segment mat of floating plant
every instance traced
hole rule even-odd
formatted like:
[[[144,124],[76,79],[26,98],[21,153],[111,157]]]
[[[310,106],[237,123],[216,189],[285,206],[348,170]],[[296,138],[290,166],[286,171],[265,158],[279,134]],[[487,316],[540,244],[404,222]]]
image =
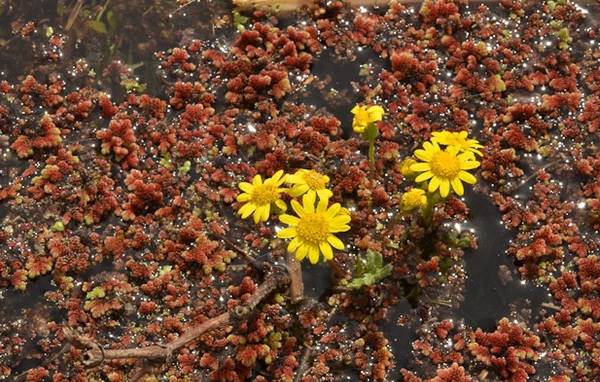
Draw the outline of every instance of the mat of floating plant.
[[[225,2],[146,0],[126,1],[1,1],[0,166],[0,379],[26,381],[146,380],[271,381],[597,381],[600,377],[600,229],[600,53],[597,40],[599,4],[561,0],[481,2],[429,0],[422,3],[353,9],[333,0],[290,17],[258,11],[238,14]],[[432,138],[450,160],[462,154],[460,167],[477,177],[475,186],[464,173],[460,180],[428,178],[427,169],[439,175],[454,171],[431,159]],[[466,131],[483,155],[451,153],[444,133]],[[299,267],[287,249],[304,258]]]

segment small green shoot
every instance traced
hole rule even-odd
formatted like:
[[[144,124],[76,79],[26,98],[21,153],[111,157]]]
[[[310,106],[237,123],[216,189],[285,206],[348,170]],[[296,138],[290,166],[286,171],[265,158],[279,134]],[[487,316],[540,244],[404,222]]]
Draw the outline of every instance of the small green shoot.
[[[105,293],[104,289],[101,287],[96,287],[86,294],[86,300],[92,300],[105,297],[106,294]]]
[[[365,256],[358,258],[355,264],[354,276],[351,282],[347,286],[353,289],[359,289],[365,286],[369,286],[379,282],[391,274],[393,268],[391,264],[384,264],[382,255],[379,252],[368,250]]]
[[[245,29],[245,24],[248,22],[249,18],[240,14],[238,11],[234,10],[232,13],[233,19],[233,24],[236,29],[240,32],[244,31]]]

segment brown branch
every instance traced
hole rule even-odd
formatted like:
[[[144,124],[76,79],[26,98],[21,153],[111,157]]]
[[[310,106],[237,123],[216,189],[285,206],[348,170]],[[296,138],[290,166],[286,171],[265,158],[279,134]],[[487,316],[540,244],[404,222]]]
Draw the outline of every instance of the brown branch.
[[[248,315],[272,292],[280,286],[289,284],[290,278],[286,272],[279,271],[267,276],[264,282],[259,286],[246,304],[237,306],[231,311],[225,312],[202,323],[192,327],[175,340],[169,343],[126,349],[105,349],[95,342],[77,334],[71,329],[65,329],[65,336],[73,343],[89,349],[82,356],[82,361],[86,366],[91,367],[99,365],[106,361],[121,359],[164,360],[170,359],[177,350],[208,332],[226,325],[230,325],[235,318],[240,318]]]
[[[41,366],[45,366],[49,364],[57,359],[62,355],[68,352],[71,348],[71,343],[66,343],[68,344],[64,344],[60,350],[44,360],[40,365]],[[16,382],[20,382],[25,381],[30,370],[32,370],[33,369],[28,369],[15,377],[14,381]]]
[[[226,237],[219,234],[211,233],[207,236],[211,236],[218,239],[223,241],[229,248],[247,260],[249,264],[253,266],[256,269],[262,271],[264,267],[262,263],[258,261],[244,250],[238,245]]]
[[[299,302],[303,300],[304,294],[304,288],[301,265],[296,258],[294,254],[288,252],[286,255],[287,268],[290,276],[290,285],[289,292],[291,300],[294,304]]]
[[[69,15],[67,23],[64,29],[68,32],[70,30],[78,16],[83,6],[84,0],[78,0],[77,2],[71,11]]]
[[[309,344],[305,344],[305,350],[302,356],[300,364],[296,372],[295,379],[294,377],[294,382],[300,382],[308,370],[309,363],[312,356],[312,348]]]

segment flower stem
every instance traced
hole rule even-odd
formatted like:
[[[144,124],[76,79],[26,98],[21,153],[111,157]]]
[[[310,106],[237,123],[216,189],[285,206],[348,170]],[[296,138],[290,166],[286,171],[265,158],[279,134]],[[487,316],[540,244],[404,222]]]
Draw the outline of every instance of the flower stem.
[[[374,123],[370,123],[365,129],[363,133],[363,138],[368,142],[369,146],[368,154],[370,167],[373,171],[375,168],[375,145],[376,139],[378,135],[378,131],[377,127]]]
[[[371,169],[374,169],[375,167],[375,141],[374,139],[369,141],[369,146],[368,153],[369,161]]]

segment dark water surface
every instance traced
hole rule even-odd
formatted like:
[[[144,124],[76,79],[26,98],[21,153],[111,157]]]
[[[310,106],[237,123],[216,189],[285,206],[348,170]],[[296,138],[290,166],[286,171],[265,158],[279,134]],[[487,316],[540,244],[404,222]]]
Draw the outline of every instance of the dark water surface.
[[[131,1],[94,2],[92,9],[98,11],[108,2],[105,12],[118,12],[129,7],[143,15],[137,20],[126,12],[119,13],[119,20],[114,30],[98,35],[84,25],[75,24],[70,32],[66,32],[71,38],[65,51],[65,61],[78,57],[86,57],[92,67],[99,71],[113,59],[122,60],[132,66],[140,82],[146,84],[149,93],[159,88],[160,80],[155,73],[157,63],[153,55],[154,51],[170,48],[191,38],[205,38],[223,46],[233,38],[232,28],[216,29],[210,24],[216,14],[229,15],[231,10],[227,2],[210,2],[210,7],[191,5],[180,9],[172,2],[158,1]],[[464,258],[467,277],[465,285],[464,299],[457,308],[447,312],[449,318],[463,320],[466,325],[493,331],[498,320],[515,312],[530,310],[534,319],[544,302],[550,302],[547,289],[520,280],[512,259],[505,252],[515,233],[504,228],[497,208],[483,191],[467,192],[466,200],[472,211],[466,228],[472,228],[477,236],[478,249],[466,251]],[[346,136],[350,136],[351,116],[347,111],[363,97],[351,86],[362,67],[367,63],[378,69],[388,64],[371,52],[358,52],[356,57],[342,59],[326,49],[315,61],[311,71],[322,80],[329,91],[327,98],[323,92],[309,85],[299,100],[317,108],[325,107],[343,123]],[[49,26],[58,30],[68,22],[70,8],[75,2],[52,0],[9,2],[0,1],[0,42],[12,39],[9,22],[19,19],[38,22],[39,30]],[[11,289],[0,291],[0,325],[20,319],[45,305],[44,293],[55,289],[48,274],[29,281],[26,291],[21,292]],[[397,368],[408,367],[411,359],[410,343],[418,337],[415,327],[398,325],[400,315],[417,315],[418,308],[413,307],[404,299],[390,310],[387,323],[382,325],[382,329],[390,340]],[[14,82],[36,67],[38,60],[24,45],[5,43],[10,49],[0,53],[0,78]],[[307,295],[318,300],[323,298],[330,286],[331,270],[324,265],[304,274]],[[0,161],[0,184],[8,183],[13,169],[26,167],[26,162],[16,162],[5,155]],[[48,320],[60,321],[66,318],[56,309],[43,308]],[[39,360],[24,359],[16,370],[21,371],[38,364]],[[498,272],[502,267],[513,277],[505,281]],[[6,208],[0,205],[0,219],[5,220]],[[103,271],[110,267],[104,263]],[[100,84],[109,87],[107,83]]]

